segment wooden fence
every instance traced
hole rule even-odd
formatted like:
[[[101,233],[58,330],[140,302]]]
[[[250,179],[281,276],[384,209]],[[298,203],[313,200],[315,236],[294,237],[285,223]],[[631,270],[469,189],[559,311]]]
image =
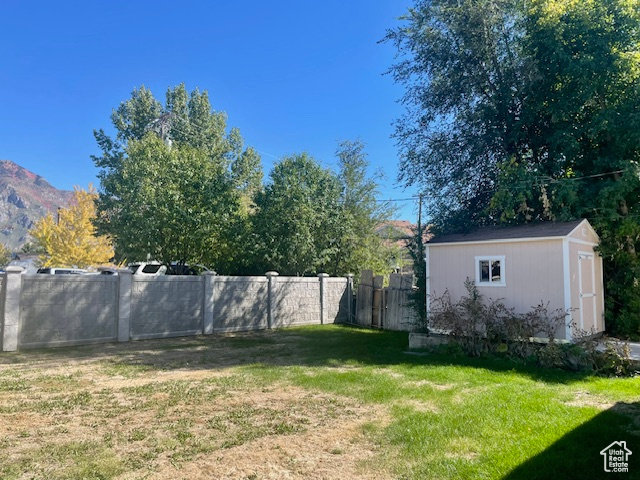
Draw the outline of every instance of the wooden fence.
[[[383,276],[374,276],[372,271],[366,270],[361,273],[356,299],[356,323],[359,325],[390,330],[411,331],[415,323],[415,315],[410,302],[410,296],[412,292],[413,276],[409,274],[391,274],[388,288],[383,286]]]

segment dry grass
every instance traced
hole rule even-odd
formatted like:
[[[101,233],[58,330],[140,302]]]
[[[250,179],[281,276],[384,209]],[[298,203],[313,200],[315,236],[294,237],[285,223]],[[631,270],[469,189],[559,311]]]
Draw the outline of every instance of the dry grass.
[[[600,450],[613,440],[625,440],[635,453],[640,436],[640,378],[610,379],[537,368],[496,359],[474,359],[442,353],[405,356],[406,334],[333,326],[318,326],[232,335],[220,335],[0,354],[0,478],[4,480],[51,479],[373,479],[414,479],[479,478],[509,480],[536,478],[591,478],[601,467]],[[640,465],[632,464],[631,478],[640,473]]]
[[[362,425],[379,420],[386,415],[381,408],[364,407],[347,397],[310,391],[279,381],[267,381],[246,372],[238,365],[268,357],[271,363],[291,364],[296,362],[292,338],[261,344],[264,336],[258,337],[258,345],[251,342],[255,335],[209,337],[203,346],[200,341],[172,340],[139,342],[117,346],[109,345],[69,349],[66,356],[62,351],[26,352],[0,357],[0,478],[22,479],[113,478],[123,479],[162,478],[261,479],[265,478],[318,479],[358,478],[375,479],[388,478],[384,472],[365,468],[365,461],[375,456],[376,446],[363,435]]]

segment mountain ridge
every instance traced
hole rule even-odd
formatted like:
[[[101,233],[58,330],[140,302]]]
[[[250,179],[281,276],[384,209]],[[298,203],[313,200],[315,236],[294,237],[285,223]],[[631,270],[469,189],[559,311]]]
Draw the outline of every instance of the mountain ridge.
[[[59,207],[67,207],[74,192],[55,188],[43,177],[34,173],[12,161],[0,159],[0,243],[4,243],[11,250],[19,250],[23,244],[30,240],[28,232],[38,220],[48,213],[55,213]]]

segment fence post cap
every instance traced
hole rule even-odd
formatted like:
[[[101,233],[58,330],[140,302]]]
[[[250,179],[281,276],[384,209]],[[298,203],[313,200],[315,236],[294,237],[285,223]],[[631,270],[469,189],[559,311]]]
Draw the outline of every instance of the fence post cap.
[[[201,274],[204,276],[216,276],[217,274],[218,273],[212,270],[210,271],[205,271]]]
[[[132,275],[134,273],[128,268],[117,268],[116,271],[119,274],[117,275],[130,274]]]
[[[323,278],[329,277],[330,275],[326,273],[320,273],[316,276]]]
[[[21,273],[24,269],[23,267],[17,266],[8,266],[5,268],[5,272],[8,273]]]
[[[346,277],[351,278],[355,277],[354,276],[354,274],[352,273],[348,273],[347,272]]]
[[[269,277],[273,276],[274,277],[279,276],[279,273],[275,271],[270,271],[265,273],[266,276]]]

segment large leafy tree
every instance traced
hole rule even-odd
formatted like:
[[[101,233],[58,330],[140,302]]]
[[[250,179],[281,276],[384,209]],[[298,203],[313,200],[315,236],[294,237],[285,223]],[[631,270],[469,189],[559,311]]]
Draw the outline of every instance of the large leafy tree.
[[[369,165],[362,141],[344,141],[339,144],[336,154],[338,161],[337,177],[340,185],[339,210],[339,221],[336,225],[335,254],[327,272],[336,275],[342,275],[348,273],[358,273],[364,269],[370,269],[379,274],[388,274],[391,268],[394,252],[377,232],[381,225],[392,216],[393,211],[388,204],[379,202],[379,173],[371,177],[368,172]]]
[[[247,234],[247,220],[255,193],[260,187],[262,176],[259,155],[251,148],[245,148],[239,131],[233,128],[227,133],[226,114],[212,110],[207,91],[194,90],[189,94],[183,84],[167,91],[164,106],[144,87],[133,91],[131,98],[121,103],[110,118],[117,134],[114,139],[101,129],[93,132],[102,154],[92,158],[100,169],[99,228],[114,238],[118,258],[132,261],[148,258],[185,263],[205,263],[221,271],[231,271],[238,260],[244,255],[234,237]]]
[[[398,121],[396,133],[402,154],[401,175],[407,184],[419,184],[429,196],[434,222],[440,230],[459,229],[487,223],[514,223],[588,217],[602,237],[601,252],[605,258],[608,324],[628,333],[640,333],[640,294],[636,286],[640,278],[640,265],[636,254],[640,239],[638,219],[640,137],[640,16],[635,0],[586,0],[578,3],[555,0],[422,0],[409,11],[402,26],[389,32],[386,38],[397,46],[401,60],[390,69],[396,80],[406,85],[407,114]]]
[[[326,272],[336,251],[336,243],[339,220],[339,209],[340,185],[334,173],[322,167],[306,153],[283,158],[276,166],[271,173],[269,182],[262,193],[257,196],[257,211],[253,219],[253,230],[255,250],[255,263],[258,271],[275,270],[284,275],[303,275]]]
[[[395,80],[407,86],[402,102],[407,108],[406,115],[396,123],[396,136],[401,154],[400,179],[408,185],[419,184],[428,195],[435,223],[441,227],[458,228],[472,222],[478,224],[487,222],[482,213],[490,202],[492,188],[501,162],[509,158],[520,159],[528,150],[526,139],[522,137],[521,119],[526,85],[531,70],[528,61],[522,57],[518,40],[523,35],[517,0],[425,0],[417,2],[404,18],[404,26],[388,31],[386,39],[398,48],[400,60],[390,70]]]
[[[211,160],[204,150],[186,145],[169,147],[153,133],[149,133],[140,140],[131,140],[125,150],[126,154],[118,168],[123,183],[114,185],[110,190],[122,208],[108,210],[108,228],[118,234],[118,249],[121,256],[130,259],[144,259],[148,257],[165,262],[202,263],[215,266],[221,252],[227,252],[226,227],[232,224],[238,208],[238,199],[231,186],[231,181],[222,164]]]
[[[362,142],[345,141],[339,144],[337,152],[339,168],[337,172],[324,168],[314,159],[306,153],[286,157],[277,163],[270,175],[270,181],[257,197],[255,215],[251,216],[252,230],[247,251],[254,251],[248,270],[255,273],[274,270],[287,275],[308,275],[322,272],[337,275],[359,272],[364,269],[372,269],[378,273],[389,273],[393,249],[385,245],[376,231],[379,224],[388,219],[391,209],[377,201],[378,188],[377,177],[368,175],[368,163]]]
[[[37,250],[42,252],[39,258],[40,263],[46,267],[73,267],[84,268],[108,264],[115,254],[110,239],[106,236],[97,234],[93,222],[96,217],[96,209],[95,202],[98,195],[91,186],[88,191],[78,188],[74,188],[74,197],[69,207],[60,209],[56,218],[50,213],[38,221],[29,232],[33,238]]]
[[[637,2],[624,0],[587,0],[580,2],[563,2],[555,0],[535,0],[526,13],[528,35],[526,41],[527,52],[534,60],[538,71],[531,88],[535,101],[529,108],[532,123],[538,126],[540,133],[536,138],[549,164],[566,173],[565,181],[552,171],[551,181],[575,192],[573,198],[564,205],[570,205],[574,216],[588,217],[602,237],[600,249],[605,260],[608,322],[619,331],[640,335],[640,259],[636,256],[640,244],[640,109],[640,9]],[[553,197],[549,202],[551,211],[561,209]]]

